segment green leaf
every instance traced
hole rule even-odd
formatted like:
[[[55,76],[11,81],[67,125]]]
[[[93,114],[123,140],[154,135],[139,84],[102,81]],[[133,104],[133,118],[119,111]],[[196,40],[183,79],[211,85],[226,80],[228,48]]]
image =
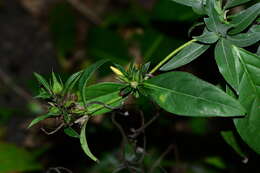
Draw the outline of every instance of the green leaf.
[[[260,45],[259,45],[256,53],[259,57],[260,55]]]
[[[144,89],[147,94],[160,106],[167,111],[179,115],[189,116],[204,117],[219,117],[240,116],[245,114],[244,108],[240,105],[238,101],[234,99],[218,88],[188,73],[182,72],[168,72],[150,79],[144,82]]]
[[[238,75],[239,77],[239,100],[242,105],[246,108],[247,112],[247,116],[243,118],[238,118],[234,119],[235,125],[238,132],[244,141],[255,151],[260,154],[260,132],[259,134],[260,128],[260,117],[259,119],[260,111],[259,107],[260,103],[260,75],[259,77],[260,71],[260,57],[245,50],[234,46],[232,49],[234,58],[238,61],[236,64],[239,71]]]
[[[249,0],[228,0],[224,7],[224,9],[226,9],[234,7],[245,3],[251,1]]]
[[[217,6],[215,0],[209,0],[209,17],[204,19],[206,26],[210,31],[215,32],[224,36],[226,35],[228,29],[232,27],[231,26],[226,24],[224,20],[223,14],[217,11]]]
[[[31,153],[22,148],[9,143],[2,143],[1,141],[0,146],[0,171],[2,173],[21,172],[30,172],[35,171],[37,172],[42,169],[42,165],[41,165],[36,161],[35,156]]]
[[[77,72],[73,74],[69,77],[65,83],[64,88],[63,92],[62,90],[62,95],[64,95],[70,92],[71,92],[71,91],[77,82],[80,78],[82,74],[82,71],[78,71],[80,72]]]
[[[199,17],[188,7],[174,3],[169,0],[158,0],[154,6],[152,13],[152,18],[156,20],[165,21],[172,21],[185,22],[189,22],[193,20],[197,20],[195,19]],[[177,14],[179,15],[176,15]]]
[[[239,33],[244,30],[250,25],[252,24],[252,23],[257,17],[260,13],[260,3],[258,3],[254,5],[245,10],[242,11],[237,14],[234,15],[230,17],[230,22],[233,26],[233,30],[232,28],[229,32],[229,34],[235,34]]]
[[[227,39],[233,44],[239,47],[247,47],[252,45],[258,42],[259,40],[260,42],[260,31],[258,32],[254,32],[242,33],[232,36],[228,36]]]
[[[50,9],[49,16],[49,26],[51,34],[53,39],[54,45],[59,55],[63,57],[68,56],[69,53],[72,53],[76,45],[77,25],[77,17],[72,6],[69,4],[65,2],[61,3],[57,3],[55,7]]]
[[[88,146],[88,144],[86,138],[86,130],[87,120],[83,125],[81,129],[80,136],[80,140],[81,146],[86,155],[92,159],[93,161],[98,162],[98,160],[91,152]]]
[[[180,4],[192,7],[197,6],[199,4],[203,3],[203,0],[171,0],[173,1]]]
[[[193,43],[186,47],[182,50],[174,57],[159,69],[163,71],[164,71],[176,69],[177,68],[187,64],[194,60],[205,52],[210,46],[208,45],[196,43]]]
[[[95,28],[91,28],[88,34],[87,47],[88,56],[93,57],[97,60],[106,59],[108,59],[116,63],[123,64],[127,64],[130,59],[128,52],[127,45],[125,41],[119,34],[114,31],[99,27],[93,27]]]
[[[87,100],[86,104],[97,102],[103,103],[106,105],[113,107],[117,107],[123,104],[123,102],[125,99],[120,96],[120,93],[121,89],[125,87],[127,85],[109,82],[106,82],[104,83],[100,83],[93,85],[90,86],[86,88],[86,94],[85,96]],[[87,109],[91,115],[99,115],[112,111],[112,109],[108,109],[103,106],[104,105],[98,104],[92,104],[87,107]]]
[[[32,121],[28,127],[29,128],[33,126],[41,121],[53,116],[56,116],[58,114],[49,113],[48,114],[42,115],[38,117],[33,120]]]
[[[69,127],[68,127],[64,129],[64,133],[71,137],[78,138],[80,138],[80,136],[73,128]]]
[[[246,157],[245,153],[242,150],[235,136],[234,132],[230,131],[223,131],[222,130],[221,135],[227,144],[233,148],[235,152],[239,154],[242,157]]]
[[[86,105],[86,100],[85,96],[86,94],[86,90],[85,88],[90,78],[97,69],[105,63],[108,61],[106,60],[101,60],[99,61],[94,64],[93,64],[84,70],[81,77],[79,81],[79,85],[78,86],[81,93],[82,99],[84,104],[85,103]]]
[[[200,42],[208,44],[216,43],[214,42],[218,41],[219,37],[215,32],[211,32],[206,29],[205,30],[202,35],[194,37],[193,38]]]
[[[52,91],[56,94],[60,93],[61,92],[63,88],[62,85],[57,79],[54,72],[52,72]]]
[[[236,66],[234,58],[232,52],[232,46],[228,40],[224,39],[220,39],[217,44],[215,48],[215,59],[218,66],[218,68],[220,72],[223,76],[226,81],[230,84],[235,91],[238,91],[239,80],[238,78]]]
[[[47,91],[47,92],[51,94],[52,93],[51,88],[48,83],[44,77],[37,73],[33,73],[36,78],[41,85],[43,85],[43,86]]]

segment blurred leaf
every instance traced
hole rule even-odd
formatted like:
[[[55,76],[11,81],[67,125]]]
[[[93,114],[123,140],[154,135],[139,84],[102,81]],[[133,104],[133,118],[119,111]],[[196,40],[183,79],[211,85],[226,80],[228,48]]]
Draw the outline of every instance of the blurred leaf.
[[[72,8],[73,7],[66,3],[59,3],[51,10],[49,20],[50,18],[49,24],[50,22],[50,30],[51,30],[55,45],[58,51],[59,55],[63,57],[68,55],[67,54],[71,52],[72,52],[75,46],[76,38],[76,17]]]
[[[184,72],[168,72],[152,78],[144,82],[144,89],[147,94],[161,107],[167,111],[179,115],[187,116],[204,117],[224,117],[244,115],[245,111],[238,101],[234,99],[221,90],[215,86],[204,81],[188,73]]]
[[[91,158],[93,161],[98,162],[98,159],[93,155],[89,149],[88,144],[86,138],[86,130],[87,120],[83,125],[81,129],[80,136],[80,140],[81,146],[87,156]]]
[[[34,171],[42,169],[42,166],[37,162],[36,161],[33,155],[22,148],[16,146],[12,144],[6,143],[0,143],[0,171],[1,173],[20,172],[25,172]]]
[[[15,112],[14,109],[10,109],[5,107],[0,107],[0,124],[5,124],[11,117]]]
[[[236,152],[242,157],[246,157],[245,153],[241,150],[240,146],[237,141],[236,136],[235,138],[234,132],[230,131],[223,131],[222,130],[221,135],[227,144],[233,148],[235,152]]]
[[[205,52],[210,46],[208,45],[197,43],[193,43],[183,49],[175,56],[164,65],[160,68],[160,70],[165,71],[172,70],[187,64],[191,62],[197,58]]]
[[[220,72],[228,83],[237,91],[238,91],[239,79],[238,80],[237,70],[234,58],[232,54],[232,46],[229,41],[223,38],[219,40],[215,48],[215,59],[217,63],[218,67],[218,68]]]
[[[97,59],[108,59],[116,63],[123,64],[124,64],[128,63],[130,58],[129,57],[127,47],[125,42],[116,32],[102,28],[96,28],[93,28],[89,31],[87,43],[87,51],[90,57],[93,57]]]
[[[189,123],[190,126],[192,130],[192,134],[193,133],[197,135],[205,135],[208,131],[208,120],[204,118],[190,118]]]
[[[205,162],[208,164],[220,169],[225,169],[226,167],[226,166],[223,160],[219,157],[209,157],[205,159]]]
[[[139,40],[142,54],[145,59],[146,62],[151,61],[152,65],[154,65],[164,58],[165,57],[174,49],[178,47],[178,45],[180,45],[184,43],[184,41],[164,35],[156,30],[148,29],[146,30],[145,31],[143,35],[142,35],[138,38]]]
[[[229,32],[229,34],[235,34],[239,33],[245,29],[250,25],[252,24],[252,23],[257,17],[260,13],[260,3],[258,3],[254,5],[245,10],[242,11],[237,14],[234,15],[230,17],[230,22],[233,26],[233,30],[232,28]]]
[[[198,16],[189,8],[185,6],[174,3],[169,0],[158,0],[154,6],[154,8],[152,14],[152,18],[163,21],[172,21],[185,22],[189,22],[196,19]],[[197,0],[199,1],[201,0]]]
[[[260,57],[245,50],[237,47],[233,46],[232,51],[233,49],[233,55],[236,61],[236,65],[239,70],[238,76],[240,80],[239,87],[239,100],[241,104],[245,107],[247,111],[247,115],[243,118],[235,118],[234,121],[237,130],[239,134],[246,143],[256,152],[260,154],[260,132],[259,134],[260,128],[260,117],[259,119],[260,111],[259,107],[260,99],[260,76],[259,78],[260,70]]]
[[[245,3],[251,1],[249,0],[228,0],[224,7],[224,9],[226,9],[234,7]]]
[[[86,89],[85,89],[87,84],[89,81],[89,80],[95,71],[101,66],[109,60],[101,60],[99,61],[94,64],[93,64],[85,69],[82,73],[82,74],[79,80],[79,84],[78,87],[81,94],[82,99],[84,104],[86,104],[86,96],[85,98],[86,93]]]

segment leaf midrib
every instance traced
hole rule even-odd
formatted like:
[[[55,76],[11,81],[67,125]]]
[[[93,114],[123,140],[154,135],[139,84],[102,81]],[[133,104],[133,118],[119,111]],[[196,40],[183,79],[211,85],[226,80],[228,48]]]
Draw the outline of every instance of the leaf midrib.
[[[220,105],[222,105],[230,107],[234,109],[237,109],[237,107],[235,107],[228,105],[217,102],[215,102],[205,99],[201,97],[196,97],[192,95],[187,94],[179,92],[175,90],[170,90],[172,89],[165,88],[155,85],[147,83],[144,83],[144,85],[156,88],[167,91],[181,95],[184,95],[185,96],[194,98],[202,100],[206,102],[213,103]]]

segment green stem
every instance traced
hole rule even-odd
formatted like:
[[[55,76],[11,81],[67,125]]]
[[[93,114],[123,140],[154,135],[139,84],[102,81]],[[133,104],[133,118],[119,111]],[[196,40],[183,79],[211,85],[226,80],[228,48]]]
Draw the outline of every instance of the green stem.
[[[188,46],[194,42],[198,40],[195,39],[193,39],[189,41],[179,47],[173,51],[158,64],[149,72],[149,74],[153,74],[155,72],[166,62],[170,59],[176,54],[184,48]]]

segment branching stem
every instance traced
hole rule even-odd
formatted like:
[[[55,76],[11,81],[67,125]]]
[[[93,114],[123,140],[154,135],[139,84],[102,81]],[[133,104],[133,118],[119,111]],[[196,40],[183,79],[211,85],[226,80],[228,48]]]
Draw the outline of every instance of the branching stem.
[[[152,69],[149,73],[150,75],[157,71],[161,66],[169,60],[176,54],[184,48],[188,46],[197,40],[195,39],[193,39],[189,41],[179,47],[173,51],[168,55]]]

